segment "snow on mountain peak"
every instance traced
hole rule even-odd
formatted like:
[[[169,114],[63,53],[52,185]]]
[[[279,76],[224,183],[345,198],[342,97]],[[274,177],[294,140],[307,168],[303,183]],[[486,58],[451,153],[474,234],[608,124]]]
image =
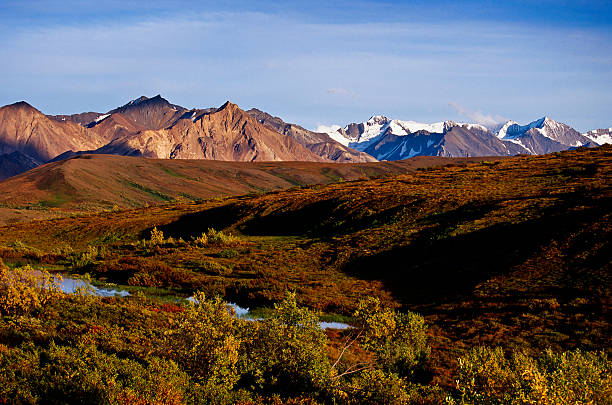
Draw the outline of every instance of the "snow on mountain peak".
[[[522,126],[514,121],[509,121],[504,124],[497,134],[498,138],[503,139],[515,139],[520,136],[524,134],[531,129],[536,128],[540,129],[544,127],[545,122],[546,122],[552,125],[556,125],[558,124],[554,121],[551,120],[546,116]]]

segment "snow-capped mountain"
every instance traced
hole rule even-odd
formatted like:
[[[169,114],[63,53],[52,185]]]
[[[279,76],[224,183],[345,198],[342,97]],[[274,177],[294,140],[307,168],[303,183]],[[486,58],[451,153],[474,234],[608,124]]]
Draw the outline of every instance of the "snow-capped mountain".
[[[396,160],[419,156],[481,156],[531,154],[543,154],[581,146],[594,146],[601,143],[588,136],[581,134],[567,125],[544,117],[525,125],[520,125],[513,121],[508,121],[495,131],[478,124],[464,123],[456,123],[452,121],[438,122],[431,124],[391,119],[381,115],[377,115],[362,123],[352,123],[342,128],[338,126],[320,127],[319,130],[325,130],[332,138],[345,145],[370,154],[380,160]]]
[[[567,125],[553,120],[547,117],[543,117],[526,125],[520,125],[513,121],[507,121],[497,133],[497,137],[502,140],[512,142],[523,147],[531,154],[542,154],[565,150],[574,147],[579,147],[585,145],[593,141]]]
[[[612,144],[612,128],[608,128],[606,129],[600,129],[592,130],[586,133],[582,134],[584,136],[594,142],[600,145],[605,144]]]

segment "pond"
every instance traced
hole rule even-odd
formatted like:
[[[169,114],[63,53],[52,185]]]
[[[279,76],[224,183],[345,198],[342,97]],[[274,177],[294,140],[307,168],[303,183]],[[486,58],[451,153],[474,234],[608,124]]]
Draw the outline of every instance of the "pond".
[[[85,280],[74,279],[69,277],[62,276],[62,280],[60,284],[60,288],[63,292],[68,293],[75,293],[79,289],[90,289],[95,295],[105,297],[109,297],[116,296],[125,297],[131,294],[128,291],[116,289],[102,288],[93,285],[89,282]]]
[[[110,297],[114,296],[125,297],[131,295],[127,290],[104,288],[98,287],[85,280],[74,279],[74,278],[63,276],[60,285],[61,290],[66,293],[75,293],[80,288],[86,288],[91,290],[95,295],[103,297]],[[261,319],[252,316],[249,309],[240,306],[234,303],[229,302],[228,306],[234,309],[235,313],[238,318],[253,321]],[[319,322],[321,329],[347,329],[352,327],[349,324],[338,322]],[[186,301],[193,301],[193,297],[189,297]]]

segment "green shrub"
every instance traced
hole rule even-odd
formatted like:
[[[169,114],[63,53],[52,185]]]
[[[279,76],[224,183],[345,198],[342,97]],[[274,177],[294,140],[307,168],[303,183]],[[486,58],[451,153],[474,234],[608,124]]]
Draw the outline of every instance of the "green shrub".
[[[222,258],[226,258],[229,259],[234,258],[240,255],[241,254],[237,251],[233,249],[225,249],[218,253],[218,256]]]
[[[266,394],[277,393],[291,396],[307,393],[314,396],[321,395],[327,390],[330,384],[331,368],[326,352],[327,339],[325,333],[320,329],[317,315],[306,308],[298,307],[294,293],[288,293],[281,303],[275,305],[271,318],[258,322],[247,322],[243,324],[242,337],[244,348],[241,352],[240,366],[242,377],[240,381],[245,388]]]
[[[427,344],[427,326],[423,317],[413,312],[402,313],[382,308],[377,298],[369,297],[359,303],[354,315],[364,334],[363,343],[364,348],[371,351],[376,357],[376,365],[385,371],[395,373],[402,377],[411,378],[424,368],[431,349]]]
[[[204,261],[199,264],[200,270],[210,274],[226,276],[231,274],[233,270],[232,268],[224,265],[215,261]]]
[[[123,359],[101,352],[93,346],[62,347],[52,343],[48,349],[17,348],[0,351],[0,398],[10,399],[12,403],[48,403],[143,404],[158,404],[177,405],[185,402],[188,385],[188,378],[173,362],[151,357],[145,365],[129,359]],[[15,364],[20,364],[20,368],[10,367]]]
[[[209,401],[222,402],[222,398],[228,398],[239,377],[237,367],[240,340],[235,336],[234,319],[226,303],[220,299],[207,299],[203,293],[199,292],[194,295],[194,300],[172,325],[167,337],[166,344],[173,359],[175,359],[182,369],[188,372],[199,385],[199,394]]]
[[[217,231],[213,228],[209,228],[206,234],[208,239],[208,243],[215,244],[231,244],[237,242],[239,239],[229,233],[227,234],[221,231]]]
[[[577,351],[555,354],[549,350],[539,358],[533,358],[521,352],[515,352],[508,355],[500,348],[476,347],[459,360],[459,375],[457,381],[457,392],[454,398],[449,398],[449,403],[475,404],[612,404],[612,364],[604,353],[594,353]]]

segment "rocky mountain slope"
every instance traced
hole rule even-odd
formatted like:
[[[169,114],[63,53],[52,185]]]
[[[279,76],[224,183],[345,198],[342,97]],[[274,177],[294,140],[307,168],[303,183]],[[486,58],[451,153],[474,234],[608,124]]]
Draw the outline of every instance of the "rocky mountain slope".
[[[100,137],[82,126],[71,121],[59,121],[48,117],[30,105],[23,101],[0,108],[0,154],[9,154],[16,151],[29,157],[40,164],[68,150],[96,149],[104,145],[104,141]]]
[[[281,119],[264,112],[257,109],[251,109],[246,112],[253,117],[259,122],[265,126],[277,132],[290,137],[294,139],[313,152],[318,155],[337,162],[353,163],[362,162],[373,162],[378,161],[373,157],[365,153],[357,151],[331,138],[328,134],[324,133],[310,131],[296,124],[286,123]]]
[[[188,109],[171,103],[158,95],[151,98],[142,96],[106,113],[89,112],[71,115],[46,116],[26,103],[21,102],[0,109],[0,154],[5,155],[4,161],[10,161],[10,169],[0,170],[0,179],[31,169],[31,161],[37,165],[50,161],[60,160],[83,153],[97,153],[172,159],[206,159],[232,161],[304,161],[327,162],[375,162],[374,158],[338,143],[325,134],[315,133],[293,124],[288,124],[259,110],[252,110],[248,114],[229,101],[220,108]],[[7,155],[17,151],[30,159],[19,159]]]

